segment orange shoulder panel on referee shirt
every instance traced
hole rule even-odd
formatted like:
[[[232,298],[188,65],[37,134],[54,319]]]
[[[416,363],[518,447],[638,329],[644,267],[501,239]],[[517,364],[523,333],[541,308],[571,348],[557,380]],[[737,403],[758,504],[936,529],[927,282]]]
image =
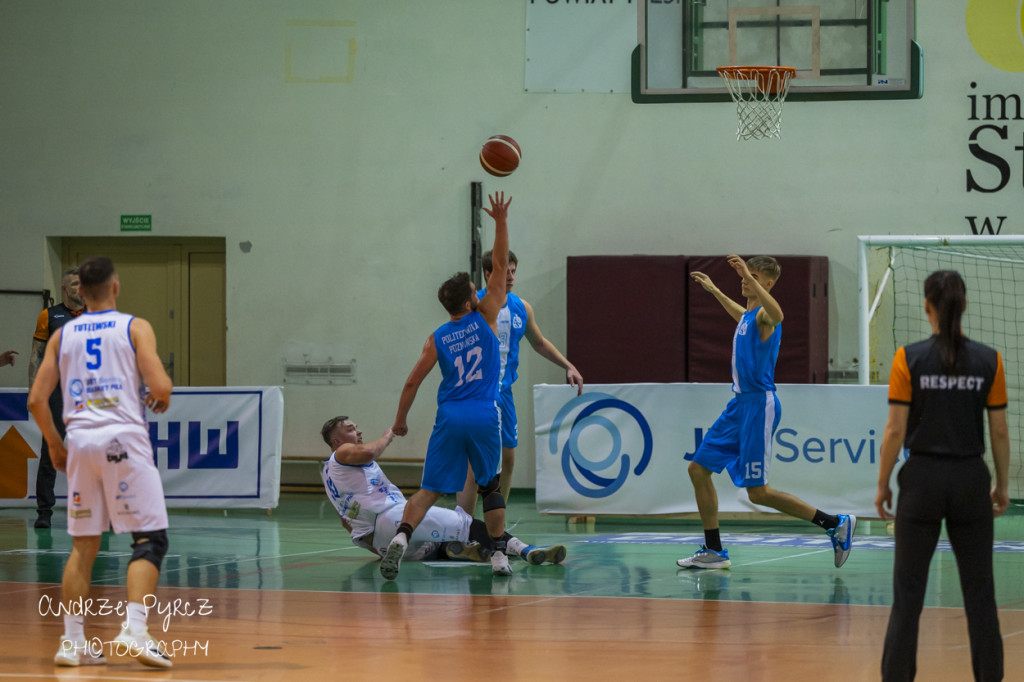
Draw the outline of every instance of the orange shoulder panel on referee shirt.
[[[895,354],[890,374],[889,389],[888,398],[890,402],[904,403],[910,404],[912,396],[912,387],[910,374],[904,347],[900,347]]]
[[[986,407],[1005,407],[1008,402],[1004,368],[1001,354],[997,352],[997,366],[995,375],[986,402]]]
[[[47,341],[49,337],[49,317],[48,310],[44,309],[37,318],[37,323],[33,338],[42,341]]]

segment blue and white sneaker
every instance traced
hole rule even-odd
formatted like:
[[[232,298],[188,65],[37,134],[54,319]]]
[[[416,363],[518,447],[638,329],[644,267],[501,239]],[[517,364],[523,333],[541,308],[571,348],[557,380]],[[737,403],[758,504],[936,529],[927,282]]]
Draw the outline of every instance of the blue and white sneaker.
[[[723,548],[720,552],[707,548],[706,545],[701,545],[700,549],[692,556],[677,560],[677,565],[682,568],[713,569],[729,568],[731,565],[727,549]]]
[[[520,553],[521,558],[533,565],[539,565],[546,563],[559,564],[565,559],[567,551],[564,545],[554,545],[546,547],[540,547],[527,545]]]
[[[843,566],[847,559],[852,547],[852,543],[857,523],[857,519],[855,515],[838,514],[839,523],[838,526],[832,529],[826,531],[832,542],[834,553],[834,563],[837,568]]]

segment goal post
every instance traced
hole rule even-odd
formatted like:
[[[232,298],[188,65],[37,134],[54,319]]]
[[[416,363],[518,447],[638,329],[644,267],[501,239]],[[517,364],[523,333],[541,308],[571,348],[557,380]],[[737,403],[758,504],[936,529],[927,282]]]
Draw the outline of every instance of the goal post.
[[[924,312],[923,281],[934,270],[956,270],[964,277],[967,293],[967,308],[962,321],[966,337],[996,348],[1003,356],[1009,402],[1008,411],[1012,450],[1010,484],[1011,498],[1024,498],[1024,465],[1020,464],[1024,437],[1024,406],[1022,400],[1022,361],[1024,357],[1024,277],[1024,236],[1003,235],[917,236],[858,236],[858,379],[860,384],[887,383],[888,365],[896,348],[929,336],[931,329]]]

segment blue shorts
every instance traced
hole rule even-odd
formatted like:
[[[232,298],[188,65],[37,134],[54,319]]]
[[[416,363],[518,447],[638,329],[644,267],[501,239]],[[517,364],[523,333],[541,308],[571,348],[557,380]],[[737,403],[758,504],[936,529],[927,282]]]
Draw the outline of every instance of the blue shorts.
[[[501,446],[505,448],[515,448],[518,444],[518,431],[516,410],[511,389],[507,389],[503,388],[499,394],[498,404],[501,412]]]
[[[692,460],[718,474],[725,468],[737,487],[754,487],[766,485],[768,472],[772,457],[772,437],[781,419],[781,405],[774,391],[736,394],[704,437]]]
[[[466,481],[468,466],[472,465],[477,483],[484,486],[496,476],[499,469],[501,455],[500,426],[500,414],[495,402],[472,400],[442,402],[439,406],[425,459],[421,488],[442,493],[454,493],[462,490]]]

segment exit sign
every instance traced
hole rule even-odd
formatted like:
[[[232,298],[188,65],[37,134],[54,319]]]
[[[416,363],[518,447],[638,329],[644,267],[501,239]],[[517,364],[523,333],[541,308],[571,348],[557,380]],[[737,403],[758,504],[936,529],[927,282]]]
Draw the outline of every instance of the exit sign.
[[[152,231],[152,215],[121,215],[120,224],[120,228],[121,232],[147,232]]]

